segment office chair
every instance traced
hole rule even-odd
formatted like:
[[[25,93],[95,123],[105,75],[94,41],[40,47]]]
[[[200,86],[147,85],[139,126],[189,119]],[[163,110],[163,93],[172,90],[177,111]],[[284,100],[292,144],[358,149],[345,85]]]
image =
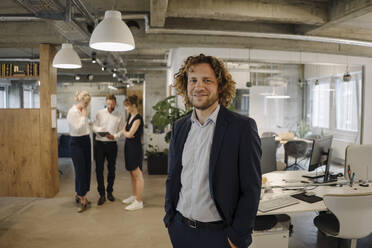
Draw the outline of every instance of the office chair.
[[[277,133],[273,132],[263,132],[261,136],[262,138],[271,137],[275,137],[279,136]],[[281,147],[281,145],[280,141],[275,141],[276,147],[277,149]]]
[[[291,140],[284,144],[285,156],[285,161],[287,165],[287,166],[285,170],[295,170],[304,169],[297,163],[297,159],[300,158],[305,157],[308,149],[308,144],[306,141],[300,140]],[[289,165],[288,158],[288,157],[292,157],[296,160],[293,164]]]
[[[347,147],[345,151],[345,168],[344,174],[347,179],[347,174],[348,166],[350,166],[351,172],[355,174],[354,181],[363,180],[371,180],[372,178],[372,170],[371,163],[369,162],[371,157],[372,151],[372,144],[362,145],[357,145],[353,144],[348,146]]]
[[[305,139],[313,140],[316,139],[320,139],[323,137],[321,135],[313,134],[309,134],[311,135],[307,135],[306,134]]]
[[[314,218],[314,223],[318,230],[326,235],[344,239],[351,239],[351,248],[356,248],[357,243],[357,239],[365,237],[372,233],[372,221],[371,223],[372,215],[372,193],[364,193],[359,194],[339,195],[324,195],[323,199],[326,206],[332,213],[327,213],[321,214]],[[339,240],[339,246],[341,241]]]
[[[261,136],[262,137],[267,137],[278,136],[278,134],[274,132],[263,132]]]

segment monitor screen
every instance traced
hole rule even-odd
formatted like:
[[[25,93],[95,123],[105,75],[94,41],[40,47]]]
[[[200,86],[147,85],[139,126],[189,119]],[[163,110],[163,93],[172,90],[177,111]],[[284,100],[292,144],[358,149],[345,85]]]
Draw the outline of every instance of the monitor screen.
[[[313,146],[310,159],[309,167],[309,171],[315,170],[317,168],[323,165],[326,165],[329,159],[329,153],[331,148],[333,137],[332,135],[328,136],[324,136],[319,139],[314,139],[313,142]]]

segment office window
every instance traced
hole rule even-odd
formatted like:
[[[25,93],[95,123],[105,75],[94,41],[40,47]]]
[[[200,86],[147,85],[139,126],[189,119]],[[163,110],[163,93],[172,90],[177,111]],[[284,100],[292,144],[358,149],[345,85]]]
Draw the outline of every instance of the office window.
[[[31,108],[33,107],[32,104],[33,103],[32,98],[32,90],[28,89],[24,89],[23,94],[23,108]]]
[[[0,108],[6,108],[6,88],[4,87],[0,87]]]
[[[336,83],[336,128],[341,130],[352,131],[358,131],[359,121],[359,117],[361,102],[361,73],[356,74],[352,75],[352,80],[348,82],[344,82],[341,78],[337,78]]]
[[[312,94],[312,126],[322,128],[330,128],[330,92],[331,94],[330,85],[330,79],[323,79],[314,81],[313,80],[311,96]]]

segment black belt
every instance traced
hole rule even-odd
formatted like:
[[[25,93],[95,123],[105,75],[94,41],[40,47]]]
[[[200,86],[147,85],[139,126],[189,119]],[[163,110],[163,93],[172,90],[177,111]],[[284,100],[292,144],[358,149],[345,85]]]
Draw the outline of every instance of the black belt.
[[[189,219],[183,216],[181,213],[177,212],[177,213],[181,218],[181,222],[187,224],[189,227],[194,228],[202,228],[219,229],[223,229],[227,226],[226,225],[223,221],[207,222],[202,222],[194,220]]]

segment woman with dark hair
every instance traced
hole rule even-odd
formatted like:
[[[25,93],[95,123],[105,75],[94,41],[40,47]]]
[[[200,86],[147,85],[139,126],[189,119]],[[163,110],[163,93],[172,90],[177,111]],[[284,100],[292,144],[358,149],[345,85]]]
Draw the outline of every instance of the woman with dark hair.
[[[126,137],[124,153],[125,157],[125,163],[126,169],[130,172],[132,184],[132,196],[131,196],[121,201],[125,204],[130,204],[124,209],[129,210],[135,210],[143,208],[142,194],[144,187],[144,181],[142,171],[143,152],[142,148],[141,139],[143,132],[143,120],[141,116],[138,111],[138,98],[135,94],[125,99],[123,103],[128,116],[123,132],[124,136]]]
[[[75,188],[76,194],[75,199],[77,203],[80,203],[79,213],[85,211],[89,206],[89,202],[86,197],[87,192],[90,190],[91,162],[91,146],[89,134],[90,134],[87,113],[87,108],[90,102],[91,98],[87,91],[78,91],[75,95],[76,104],[68,111],[67,118],[71,140],[71,155],[73,162],[75,173]]]

